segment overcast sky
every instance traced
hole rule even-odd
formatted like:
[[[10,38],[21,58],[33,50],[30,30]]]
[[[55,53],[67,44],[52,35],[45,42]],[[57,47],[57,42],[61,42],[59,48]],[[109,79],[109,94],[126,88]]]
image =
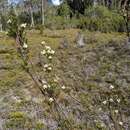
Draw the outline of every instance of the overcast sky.
[[[51,3],[57,6],[61,4],[63,2],[60,2],[64,0],[59,1],[61,0],[49,0],[49,2],[53,2]],[[20,1],[18,0],[8,0],[10,4],[11,3],[18,3]]]
[[[8,0],[10,4],[11,3],[18,3],[19,0]]]

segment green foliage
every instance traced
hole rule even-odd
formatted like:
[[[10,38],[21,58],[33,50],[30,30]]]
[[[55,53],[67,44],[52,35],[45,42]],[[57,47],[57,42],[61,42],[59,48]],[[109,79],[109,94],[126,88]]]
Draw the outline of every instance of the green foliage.
[[[53,18],[51,17],[48,18],[46,22],[46,25],[44,25],[48,28],[55,29],[62,29],[67,28],[68,24],[68,21],[70,20],[67,20],[60,16],[55,16],[57,17],[54,16]]]
[[[29,127],[30,121],[30,120],[25,113],[21,112],[12,112],[10,113],[8,118],[9,118],[8,122],[6,124],[7,129],[8,128],[17,129],[26,127],[26,124],[28,128]]]
[[[70,15],[71,11],[71,10],[68,4],[66,3],[68,2],[65,2],[60,6],[59,7],[57,10],[57,14],[60,16],[64,16],[65,17]]]
[[[16,34],[18,26],[18,20],[15,14],[13,9],[12,9],[9,14],[9,20],[7,21],[8,27],[8,35],[15,38],[16,36]]]
[[[89,4],[89,0],[84,2],[88,3],[89,7],[87,6],[84,14],[79,14],[77,10],[73,11],[73,10],[67,2],[65,2],[60,6],[53,8],[55,7],[48,7],[45,11],[45,27],[52,29],[57,29],[74,28],[87,29],[91,31],[111,32],[114,31],[122,32],[126,31],[125,23],[124,19],[117,10],[108,9],[107,7],[103,6],[99,6],[93,7],[91,4],[92,0]],[[14,36],[16,35],[15,32],[17,24],[16,25],[17,22],[22,23],[26,23],[29,25],[31,24],[30,15],[29,13],[25,11],[20,13],[17,18],[16,16],[13,7],[10,12],[8,14],[9,17],[7,17],[2,15],[2,23],[5,30],[7,24],[6,23],[7,19],[8,19],[12,20],[13,18],[12,24],[15,25],[14,27],[9,29],[10,30],[9,34],[10,36]],[[41,25],[41,15],[40,11],[34,11],[33,16],[34,16],[35,24],[35,28],[39,30],[40,30],[41,35],[43,33],[43,29],[44,29]]]
[[[125,23],[123,17],[115,11],[110,10],[107,8],[102,6],[92,7],[91,7],[87,9],[86,8],[85,15],[78,15],[78,18],[74,16],[71,18],[66,18],[65,15],[66,17],[69,13],[65,10],[63,10],[67,8],[66,5],[63,9],[61,6],[60,11],[60,12],[58,16],[52,16],[47,18],[46,25],[47,28],[59,29],[70,28],[74,28],[87,29],[91,31],[111,32],[115,31],[116,32],[121,32],[125,31]]]
[[[2,24],[2,28],[4,31],[7,27],[7,16],[6,16],[2,14],[0,14],[0,23]]]
[[[125,25],[123,17],[121,16],[116,12],[112,11],[107,8],[103,6],[98,6],[96,7],[92,7],[86,10],[85,12],[86,20],[83,20],[85,21],[81,24],[86,25],[86,28],[93,31],[109,32],[114,31],[124,31],[124,27]]]
[[[43,123],[41,122],[37,122],[36,125],[35,130],[43,130],[45,127]]]
[[[19,21],[22,23],[31,23],[31,19],[29,13],[25,12],[22,12],[18,17]]]
[[[103,115],[98,114],[98,108],[102,106],[102,113],[108,112],[107,108],[107,104],[105,105],[102,103],[108,99],[110,99],[105,92],[107,90],[109,91],[108,85],[104,85],[104,81],[109,81],[104,78],[104,73],[113,72],[112,75],[116,80],[120,79],[114,74],[118,70],[120,72],[116,74],[122,77],[125,72],[121,72],[122,68],[124,68],[124,71],[128,60],[123,58],[126,57],[130,58],[120,44],[120,42],[123,44],[124,35],[119,35],[118,33],[104,34],[97,32],[92,33],[87,31],[84,35],[87,39],[91,38],[93,42],[84,47],[84,51],[80,49],[71,46],[71,47],[63,51],[63,49],[59,49],[56,53],[56,57],[54,57],[54,62],[53,62],[56,66],[55,70],[56,74],[61,75],[61,76],[66,84],[66,89],[71,88],[69,89],[75,92],[75,86],[78,86],[79,92],[78,96],[76,93],[76,99],[80,101],[81,105],[83,105],[83,112],[81,107],[79,108],[81,116],[77,116],[76,119],[83,119],[83,123],[81,122],[77,123],[74,116],[78,113],[78,109],[76,104],[73,109],[73,99],[68,100],[67,98],[65,101],[63,99],[61,103],[61,96],[58,100],[60,99],[60,103],[66,104],[65,105],[67,109],[71,103],[70,110],[71,112],[67,114],[68,118],[71,123],[72,127],[71,129],[69,128],[69,124],[67,120],[61,118],[53,119],[58,122],[59,130],[65,130],[63,129],[71,130],[101,130],[103,125],[105,121],[101,121],[99,117]],[[44,129],[46,130],[46,126],[42,126],[48,124],[42,124],[44,122],[39,115],[41,115],[46,120],[50,119],[50,114],[52,120],[53,116],[58,116],[58,113],[54,111],[55,109],[52,103],[51,108],[53,109],[49,110],[49,105],[44,101],[37,104],[32,100],[31,102],[24,99],[24,96],[29,96],[28,93],[24,95],[25,90],[24,86],[16,87],[17,83],[10,80],[10,77],[14,78],[18,81],[22,81],[24,83],[30,83],[30,76],[27,80],[27,76],[25,75],[25,71],[22,70],[23,75],[19,76],[19,78],[15,76],[15,74],[20,75],[21,72],[18,72],[17,64],[14,64],[14,72],[10,74],[5,74],[9,76],[7,81],[4,75],[2,81],[6,82],[10,81],[8,84],[7,95],[11,92],[8,90],[13,90],[14,94],[18,95],[22,101],[22,103],[12,103],[12,108],[18,111],[22,110],[22,111],[26,110],[27,112],[23,117],[18,114],[12,114],[16,116],[11,116],[7,119],[8,127],[10,123],[10,130],[20,130],[23,125],[21,120],[19,125],[15,128],[14,125],[20,122],[15,119],[16,118],[24,121],[24,116],[26,119],[25,125],[23,129],[40,130]],[[69,41],[71,41],[71,37],[73,40],[78,30],[73,29],[71,30],[65,30],[61,31],[61,30],[57,31],[57,30],[52,31],[44,30],[44,36],[39,35],[37,32],[28,32],[28,37],[30,42],[29,46],[31,46],[31,51],[35,55],[31,55],[32,58],[36,57],[36,43],[43,40],[49,41],[51,36],[52,46],[55,44],[57,39],[62,40],[56,36],[61,37],[65,35]],[[84,82],[84,75],[80,75],[80,71],[85,67],[86,63],[92,65],[93,68],[92,63],[99,66],[97,70],[95,75],[95,79],[90,78],[88,81]],[[122,113],[122,110],[127,111],[128,106],[124,100],[120,95],[122,93],[124,96],[129,95],[129,91],[123,87],[121,92],[116,94],[116,88],[112,90],[111,96],[115,99],[117,98],[113,96],[119,94],[121,101],[118,105],[121,105],[120,110],[114,107],[113,111],[117,110]],[[81,66],[74,62],[76,66],[72,66],[73,60],[71,63],[69,58],[77,57],[78,62],[82,59],[86,59],[84,62],[84,66],[80,61]],[[78,82],[83,82],[83,89],[81,83],[77,84],[78,83],[70,79],[74,78],[69,75],[64,76],[65,72],[71,71],[70,75],[71,74],[75,76],[75,78],[79,80]],[[11,41],[6,39],[5,38],[6,42],[2,39],[1,43],[10,45]],[[110,51],[114,45],[114,52],[110,53],[105,51],[106,50]],[[8,105],[7,107],[7,111],[5,114],[5,121],[8,113]],[[38,112],[37,116],[32,116],[32,113]],[[87,112],[87,118],[84,122],[84,116]],[[115,66],[116,70],[112,70],[109,68],[113,68],[113,64]],[[52,76],[48,79],[51,83],[51,80],[55,76]],[[113,58],[117,50],[118,52],[116,56],[117,58]],[[116,59],[118,60],[117,64],[112,62]],[[39,69],[39,73],[41,71],[36,64],[35,69]],[[15,54],[11,53],[10,57],[14,57]],[[108,42],[111,41],[114,40],[113,45]],[[96,53],[97,60],[95,59],[95,55],[92,53]],[[103,68],[103,75],[97,71],[101,72]],[[77,112],[72,113],[75,108]],[[80,89],[85,91],[80,93]],[[116,116],[121,116],[115,112]],[[110,55],[108,54],[112,54],[112,56],[109,60]],[[111,83],[118,87],[114,82]],[[69,46],[74,44],[70,42]],[[125,65],[121,67],[120,64],[124,64]],[[7,103],[10,105],[10,99]],[[47,46],[51,44],[47,42]],[[39,46],[39,50],[41,50],[41,46]],[[19,61],[19,57],[15,60]],[[123,91],[127,91],[125,95]],[[5,95],[5,91],[1,96]],[[12,122],[11,126],[11,120],[17,122]],[[58,43],[57,49],[60,42],[56,42]],[[121,57],[118,57],[121,52]],[[32,95],[32,90],[29,89]],[[12,84],[13,88],[9,86]],[[129,85],[128,82],[125,86]],[[118,43],[121,46],[117,46]],[[84,55],[84,52],[88,53]],[[90,58],[90,52],[92,54]],[[60,62],[57,62],[57,58]],[[63,64],[63,66],[61,65],[61,61]],[[45,110],[41,109],[45,107]],[[94,122],[95,119],[98,122]],[[125,125],[128,122],[124,122]],[[84,57],[88,55],[89,57]],[[126,120],[128,118],[125,116]],[[48,125],[48,130],[50,127]],[[88,52],[87,50],[91,50]],[[117,70],[117,66],[119,69]],[[78,72],[76,71],[78,68]],[[110,124],[106,125],[106,127]],[[68,101],[67,104],[66,100]],[[33,107],[32,102],[34,105]],[[109,79],[110,82],[110,76]],[[129,77],[124,77],[127,78]],[[5,90],[5,85],[4,88]],[[100,95],[101,92],[101,97]],[[65,112],[67,111],[62,111]],[[29,116],[29,121],[28,119]],[[30,120],[31,117],[31,122]]]

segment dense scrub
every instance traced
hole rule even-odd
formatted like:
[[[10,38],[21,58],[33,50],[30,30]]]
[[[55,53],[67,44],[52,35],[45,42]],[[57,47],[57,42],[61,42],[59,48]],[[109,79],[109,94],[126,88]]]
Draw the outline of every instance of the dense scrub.
[[[120,14],[121,10],[113,10],[108,8],[104,6],[95,6],[97,7],[91,6],[85,10],[84,14],[81,14],[77,12],[74,13],[67,4],[64,4],[58,7],[48,7],[48,8],[45,13],[45,24],[43,29],[43,26],[41,24],[41,16],[40,12],[34,12],[33,15],[34,22],[35,26],[33,28],[31,25],[31,18],[29,13],[27,12],[20,13],[17,18],[20,24],[21,23],[27,23],[29,29],[35,28],[36,29],[40,29],[41,31],[42,32],[44,28],[55,29],[75,28],[83,29],[87,29],[91,31],[111,32],[122,32],[126,31],[126,28],[125,21],[121,13]],[[11,9],[7,16],[2,16],[2,20],[3,28],[4,29],[6,30],[8,26],[7,27],[7,22],[11,15],[12,15],[13,9]],[[15,11],[13,15],[17,15],[15,13]]]
[[[119,12],[113,10],[109,10],[108,8],[102,6],[99,6],[95,7],[91,7],[87,9],[86,10],[84,15],[78,14],[78,15],[71,18],[69,18],[69,13],[70,13],[67,9],[66,11],[67,6],[65,9],[63,8],[60,9],[62,10],[58,12],[58,16],[55,16],[47,17],[46,26],[48,28],[54,28],[58,29],[69,28],[76,28],[87,29],[93,31],[110,32],[114,31],[117,32],[122,32],[126,30],[125,27],[125,22],[123,18],[119,13]],[[64,9],[64,12],[63,10]]]

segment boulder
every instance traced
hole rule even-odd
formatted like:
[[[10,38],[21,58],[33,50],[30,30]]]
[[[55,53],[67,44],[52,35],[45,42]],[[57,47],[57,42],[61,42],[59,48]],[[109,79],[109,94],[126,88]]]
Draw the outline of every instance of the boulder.
[[[69,44],[67,38],[65,37],[64,36],[62,40],[61,40],[59,48],[61,49],[65,49],[63,48],[67,49]]]
[[[127,40],[126,45],[127,49],[129,49],[130,51],[130,36]]]
[[[84,34],[83,34],[80,32],[78,32],[76,39],[77,46],[80,47],[84,47],[85,45],[85,39]]]

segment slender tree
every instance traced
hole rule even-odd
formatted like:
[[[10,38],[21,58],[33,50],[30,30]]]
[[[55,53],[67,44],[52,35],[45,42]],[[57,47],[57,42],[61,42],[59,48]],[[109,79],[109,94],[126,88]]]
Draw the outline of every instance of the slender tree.
[[[41,6],[42,4],[41,8],[42,6],[41,10],[42,14],[41,12],[42,16],[42,24],[44,27],[45,21],[45,16],[44,12],[45,12],[44,8],[45,6],[45,0],[41,0]]]

